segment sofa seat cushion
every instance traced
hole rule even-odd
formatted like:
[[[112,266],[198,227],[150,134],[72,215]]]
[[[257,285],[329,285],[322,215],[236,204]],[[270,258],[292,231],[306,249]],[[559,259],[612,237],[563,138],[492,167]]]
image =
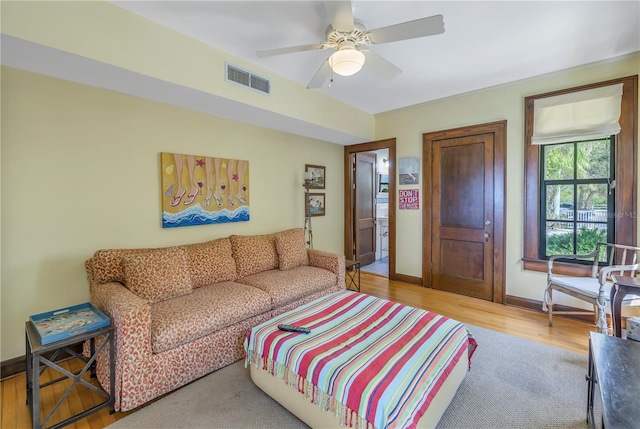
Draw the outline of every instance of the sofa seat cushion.
[[[268,294],[263,291],[253,287],[233,282],[223,282],[216,284],[195,289],[191,294],[153,304],[151,308],[151,341],[153,353],[159,353],[179,346],[256,315],[270,311],[271,307],[271,300]]]
[[[266,271],[239,279],[238,282],[258,288],[268,293],[271,297],[273,308],[275,308],[313,293],[335,286],[337,281],[336,275],[329,271],[315,267],[304,265],[284,271],[278,269]]]

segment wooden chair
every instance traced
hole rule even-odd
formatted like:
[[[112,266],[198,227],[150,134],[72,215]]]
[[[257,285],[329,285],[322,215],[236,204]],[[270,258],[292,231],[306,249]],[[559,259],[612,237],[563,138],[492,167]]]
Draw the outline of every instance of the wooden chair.
[[[555,255],[549,258],[548,265],[548,279],[542,309],[548,312],[549,326],[552,326],[553,308],[553,291],[555,290],[593,304],[594,312],[582,311],[555,311],[556,314],[595,314],[595,322],[600,333],[608,333],[608,328],[606,316],[606,308],[609,303],[612,284],[611,275],[623,275],[636,277],[640,267],[640,247],[608,243],[597,243],[596,248],[593,252],[583,255]],[[571,259],[591,262],[591,275],[587,277],[572,277],[562,276],[553,273],[554,261],[560,259]],[[640,295],[626,295],[622,306],[640,305]]]

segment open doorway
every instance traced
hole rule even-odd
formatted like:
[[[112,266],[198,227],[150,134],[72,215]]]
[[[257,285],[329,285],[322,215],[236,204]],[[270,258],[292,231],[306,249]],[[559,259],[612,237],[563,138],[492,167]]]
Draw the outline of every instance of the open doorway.
[[[373,262],[367,264],[361,263],[361,271],[386,277],[388,277],[389,271],[389,212],[388,208],[389,196],[389,150],[386,148],[371,152],[375,157],[375,162],[374,187],[373,191],[375,208],[375,227],[374,231],[375,237],[374,243]]]
[[[384,276],[393,280],[396,278],[395,265],[395,139],[384,140],[345,147],[345,255],[348,259],[359,260],[362,271]]]

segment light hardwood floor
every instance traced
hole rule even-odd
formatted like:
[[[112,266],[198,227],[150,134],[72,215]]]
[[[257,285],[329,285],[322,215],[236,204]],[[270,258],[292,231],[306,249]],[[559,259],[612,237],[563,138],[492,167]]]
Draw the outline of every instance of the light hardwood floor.
[[[383,277],[362,273],[362,292],[375,296],[436,312],[466,323],[562,348],[586,355],[588,351],[588,332],[595,330],[595,326],[587,323],[561,317],[554,318],[554,326],[549,328],[545,314],[524,309],[502,305],[445,292],[437,291],[399,282],[393,282]],[[24,373],[2,381],[1,405],[2,418],[0,422],[3,429],[26,428],[31,426],[26,398]],[[101,402],[101,396],[81,386],[73,390],[54,415],[48,426]],[[66,427],[80,428],[101,429],[131,413],[116,413],[110,416],[108,410],[103,409]],[[42,414],[49,413],[71,382],[61,382],[42,390]],[[67,360],[60,365],[69,370],[80,370],[80,363],[75,360]],[[43,376],[43,381],[55,376],[48,369]]]

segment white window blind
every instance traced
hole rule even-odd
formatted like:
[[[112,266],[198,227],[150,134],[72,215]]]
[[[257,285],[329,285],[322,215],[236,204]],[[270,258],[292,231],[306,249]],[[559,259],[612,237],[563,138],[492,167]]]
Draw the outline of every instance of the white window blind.
[[[568,142],[613,135],[620,132],[619,118],[620,118],[623,83],[539,99],[534,100],[534,124],[532,140],[532,144],[541,145]]]

